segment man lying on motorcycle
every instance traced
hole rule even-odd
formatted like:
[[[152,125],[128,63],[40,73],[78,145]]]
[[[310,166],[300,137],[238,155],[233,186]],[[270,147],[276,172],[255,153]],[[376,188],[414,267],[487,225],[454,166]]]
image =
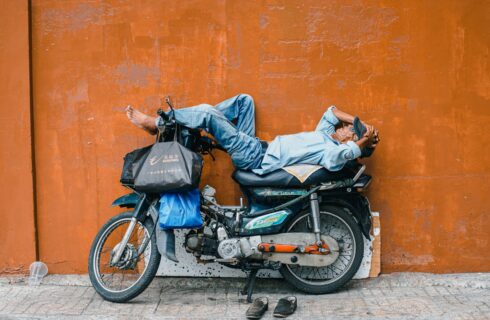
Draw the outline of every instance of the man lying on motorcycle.
[[[320,165],[331,171],[341,170],[348,161],[371,155],[379,141],[378,131],[372,126],[361,122],[358,118],[341,111],[334,106],[329,107],[316,127],[315,131],[278,136],[270,143],[259,140],[255,135],[255,109],[254,102],[251,96],[244,94],[240,94],[213,106],[206,104],[175,110],[175,117],[176,121],[190,128],[202,129],[214,136],[217,141],[230,155],[234,164],[238,169],[251,170],[257,174],[262,175],[293,164],[307,164]],[[126,110],[129,120],[137,126],[152,134],[156,134],[158,122],[164,120],[160,117],[151,117],[129,106]]]

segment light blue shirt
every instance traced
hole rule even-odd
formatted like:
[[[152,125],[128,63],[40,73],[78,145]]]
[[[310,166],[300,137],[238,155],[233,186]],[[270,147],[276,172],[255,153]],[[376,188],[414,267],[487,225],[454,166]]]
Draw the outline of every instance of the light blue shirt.
[[[352,141],[343,144],[330,137],[335,131],[335,125],[339,124],[339,120],[334,114],[332,110],[336,107],[332,106],[327,109],[314,132],[304,132],[295,134],[278,136],[270,143],[267,149],[260,168],[251,170],[257,174],[262,175],[293,164],[307,164],[320,165],[331,171],[340,171],[348,161],[355,159],[361,155],[361,151],[358,145]]]

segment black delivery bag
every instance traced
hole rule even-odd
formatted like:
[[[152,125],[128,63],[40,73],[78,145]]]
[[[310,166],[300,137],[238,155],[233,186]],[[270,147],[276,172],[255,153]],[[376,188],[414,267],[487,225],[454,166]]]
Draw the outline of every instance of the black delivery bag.
[[[134,189],[138,191],[151,193],[174,192],[188,191],[198,187],[202,169],[203,161],[201,155],[188,149],[175,140],[168,142],[160,142],[154,144],[135,178]]]
[[[143,148],[137,149],[125,155],[124,160],[123,168],[120,180],[121,184],[130,186],[134,186],[134,181],[137,174],[147,157],[150,152],[153,145],[150,145]]]

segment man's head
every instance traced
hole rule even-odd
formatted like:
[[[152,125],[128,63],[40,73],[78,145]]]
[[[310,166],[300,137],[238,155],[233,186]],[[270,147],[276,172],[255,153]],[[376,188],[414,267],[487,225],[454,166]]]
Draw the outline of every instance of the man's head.
[[[353,125],[352,124],[342,123],[341,126],[340,126],[336,129],[334,138],[341,143],[345,143],[349,141],[355,141],[359,140],[353,129]]]
[[[349,141],[357,141],[364,135],[367,130],[365,126],[361,122],[358,117],[355,117],[353,123],[353,124],[342,123],[341,126],[336,129],[335,136],[336,140],[342,143],[345,143]]]

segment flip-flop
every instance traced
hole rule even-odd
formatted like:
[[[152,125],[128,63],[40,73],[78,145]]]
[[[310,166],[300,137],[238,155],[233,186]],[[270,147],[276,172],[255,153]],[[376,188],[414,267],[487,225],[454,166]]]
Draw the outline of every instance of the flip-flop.
[[[281,298],[278,302],[273,312],[273,316],[279,318],[284,318],[294,313],[297,307],[297,298],[294,296],[289,296],[287,297]]]
[[[268,308],[268,298],[266,297],[261,297],[254,299],[254,300],[252,304],[248,309],[246,312],[246,315],[247,319],[260,319]]]

